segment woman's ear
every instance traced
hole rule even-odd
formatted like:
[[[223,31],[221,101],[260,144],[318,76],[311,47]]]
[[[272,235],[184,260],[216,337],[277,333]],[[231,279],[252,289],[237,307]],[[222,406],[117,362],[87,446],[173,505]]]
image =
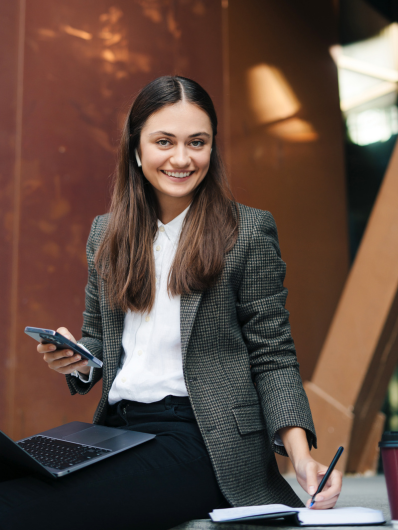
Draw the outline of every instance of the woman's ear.
[[[142,167],[142,165],[140,157],[139,157],[137,149],[135,149],[135,155],[138,167]]]

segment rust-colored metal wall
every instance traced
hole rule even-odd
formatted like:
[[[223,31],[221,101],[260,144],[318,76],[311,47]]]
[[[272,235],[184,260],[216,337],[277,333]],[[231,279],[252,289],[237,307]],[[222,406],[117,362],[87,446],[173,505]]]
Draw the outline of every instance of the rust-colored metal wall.
[[[15,218],[13,214],[13,206],[15,189],[14,174],[14,168],[16,153],[16,119],[17,97],[18,57],[18,6],[17,2],[0,3],[0,16],[1,30],[0,35],[1,47],[3,51],[0,55],[1,86],[0,109],[0,246],[0,316],[2,340],[2,349],[0,357],[0,425],[5,426],[7,415],[7,400],[6,381],[11,368],[8,353],[11,346],[11,336],[10,332],[13,319],[12,294],[12,270],[13,252],[16,246],[13,236],[13,226]]]
[[[193,77],[206,87],[214,99],[222,122],[223,104],[221,4],[212,0],[166,0],[154,2],[147,0],[92,0],[83,2],[76,0],[4,0],[0,5],[0,39],[2,82],[0,102],[1,134],[0,192],[1,246],[1,319],[2,345],[0,357],[0,427],[15,439],[73,420],[90,421],[98,399],[100,388],[86,397],[70,396],[62,377],[48,370],[35,351],[35,343],[22,332],[26,325],[54,328],[66,325],[78,338],[82,319],[86,277],[85,244],[93,217],[106,211],[109,200],[110,175],[113,170],[120,126],[133,95],[144,85],[159,75],[175,73]]]
[[[333,10],[333,2],[313,0],[280,2],[273,0],[229,0],[229,16],[230,136],[230,165],[235,195],[240,202],[272,212],[277,222],[283,259],[287,264],[286,284],[289,289],[288,306],[303,379],[310,378],[323,343],[348,272],[348,243],[341,115],[339,107],[337,71],[329,53],[329,47],[337,41],[337,17]]]

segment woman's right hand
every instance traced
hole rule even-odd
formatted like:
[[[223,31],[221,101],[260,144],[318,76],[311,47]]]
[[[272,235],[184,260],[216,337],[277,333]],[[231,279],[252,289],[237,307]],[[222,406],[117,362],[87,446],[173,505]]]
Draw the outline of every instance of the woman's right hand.
[[[89,375],[90,371],[90,367],[87,366],[88,362],[87,360],[81,360],[81,356],[68,349],[57,350],[55,345],[49,344],[40,344],[37,347],[37,351],[43,355],[43,360],[47,363],[49,368],[61,374],[69,374],[76,370],[83,374]],[[71,341],[77,344],[77,342],[71,333],[64,327],[60,327],[56,331]]]

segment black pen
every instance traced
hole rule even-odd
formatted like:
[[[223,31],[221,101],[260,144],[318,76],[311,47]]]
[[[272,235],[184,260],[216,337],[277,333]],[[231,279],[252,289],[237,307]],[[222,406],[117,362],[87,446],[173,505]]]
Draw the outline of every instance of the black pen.
[[[320,493],[323,489],[328,479],[339,459],[344,449],[341,445],[337,451],[333,459],[326,472],[319,485],[317,490],[312,497],[309,507],[310,508],[314,505],[315,501],[315,496]]]

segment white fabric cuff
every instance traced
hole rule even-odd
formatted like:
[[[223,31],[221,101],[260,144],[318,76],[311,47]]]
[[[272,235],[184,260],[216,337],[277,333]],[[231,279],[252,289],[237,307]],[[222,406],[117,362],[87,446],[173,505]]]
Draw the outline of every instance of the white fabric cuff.
[[[275,435],[274,441],[275,445],[280,446],[282,446],[283,448],[284,445],[280,436],[278,432]]]
[[[76,370],[75,370],[69,375],[79,378],[79,380],[85,383],[91,383],[92,380],[93,370],[95,368],[91,367],[89,375],[87,376],[83,374],[81,374]],[[88,349],[82,344],[79,344],[80,347],[89,353],[90,353]]]
[[[87,376],[83,374],[81,374],[76,370],[69,375],[79,378],[79,380],[85,383],[91,383],[92,379],[93,370],[94,368],[92,367],[91,366],[89,375]],[[89,377],[86,379],[84,378]]]

